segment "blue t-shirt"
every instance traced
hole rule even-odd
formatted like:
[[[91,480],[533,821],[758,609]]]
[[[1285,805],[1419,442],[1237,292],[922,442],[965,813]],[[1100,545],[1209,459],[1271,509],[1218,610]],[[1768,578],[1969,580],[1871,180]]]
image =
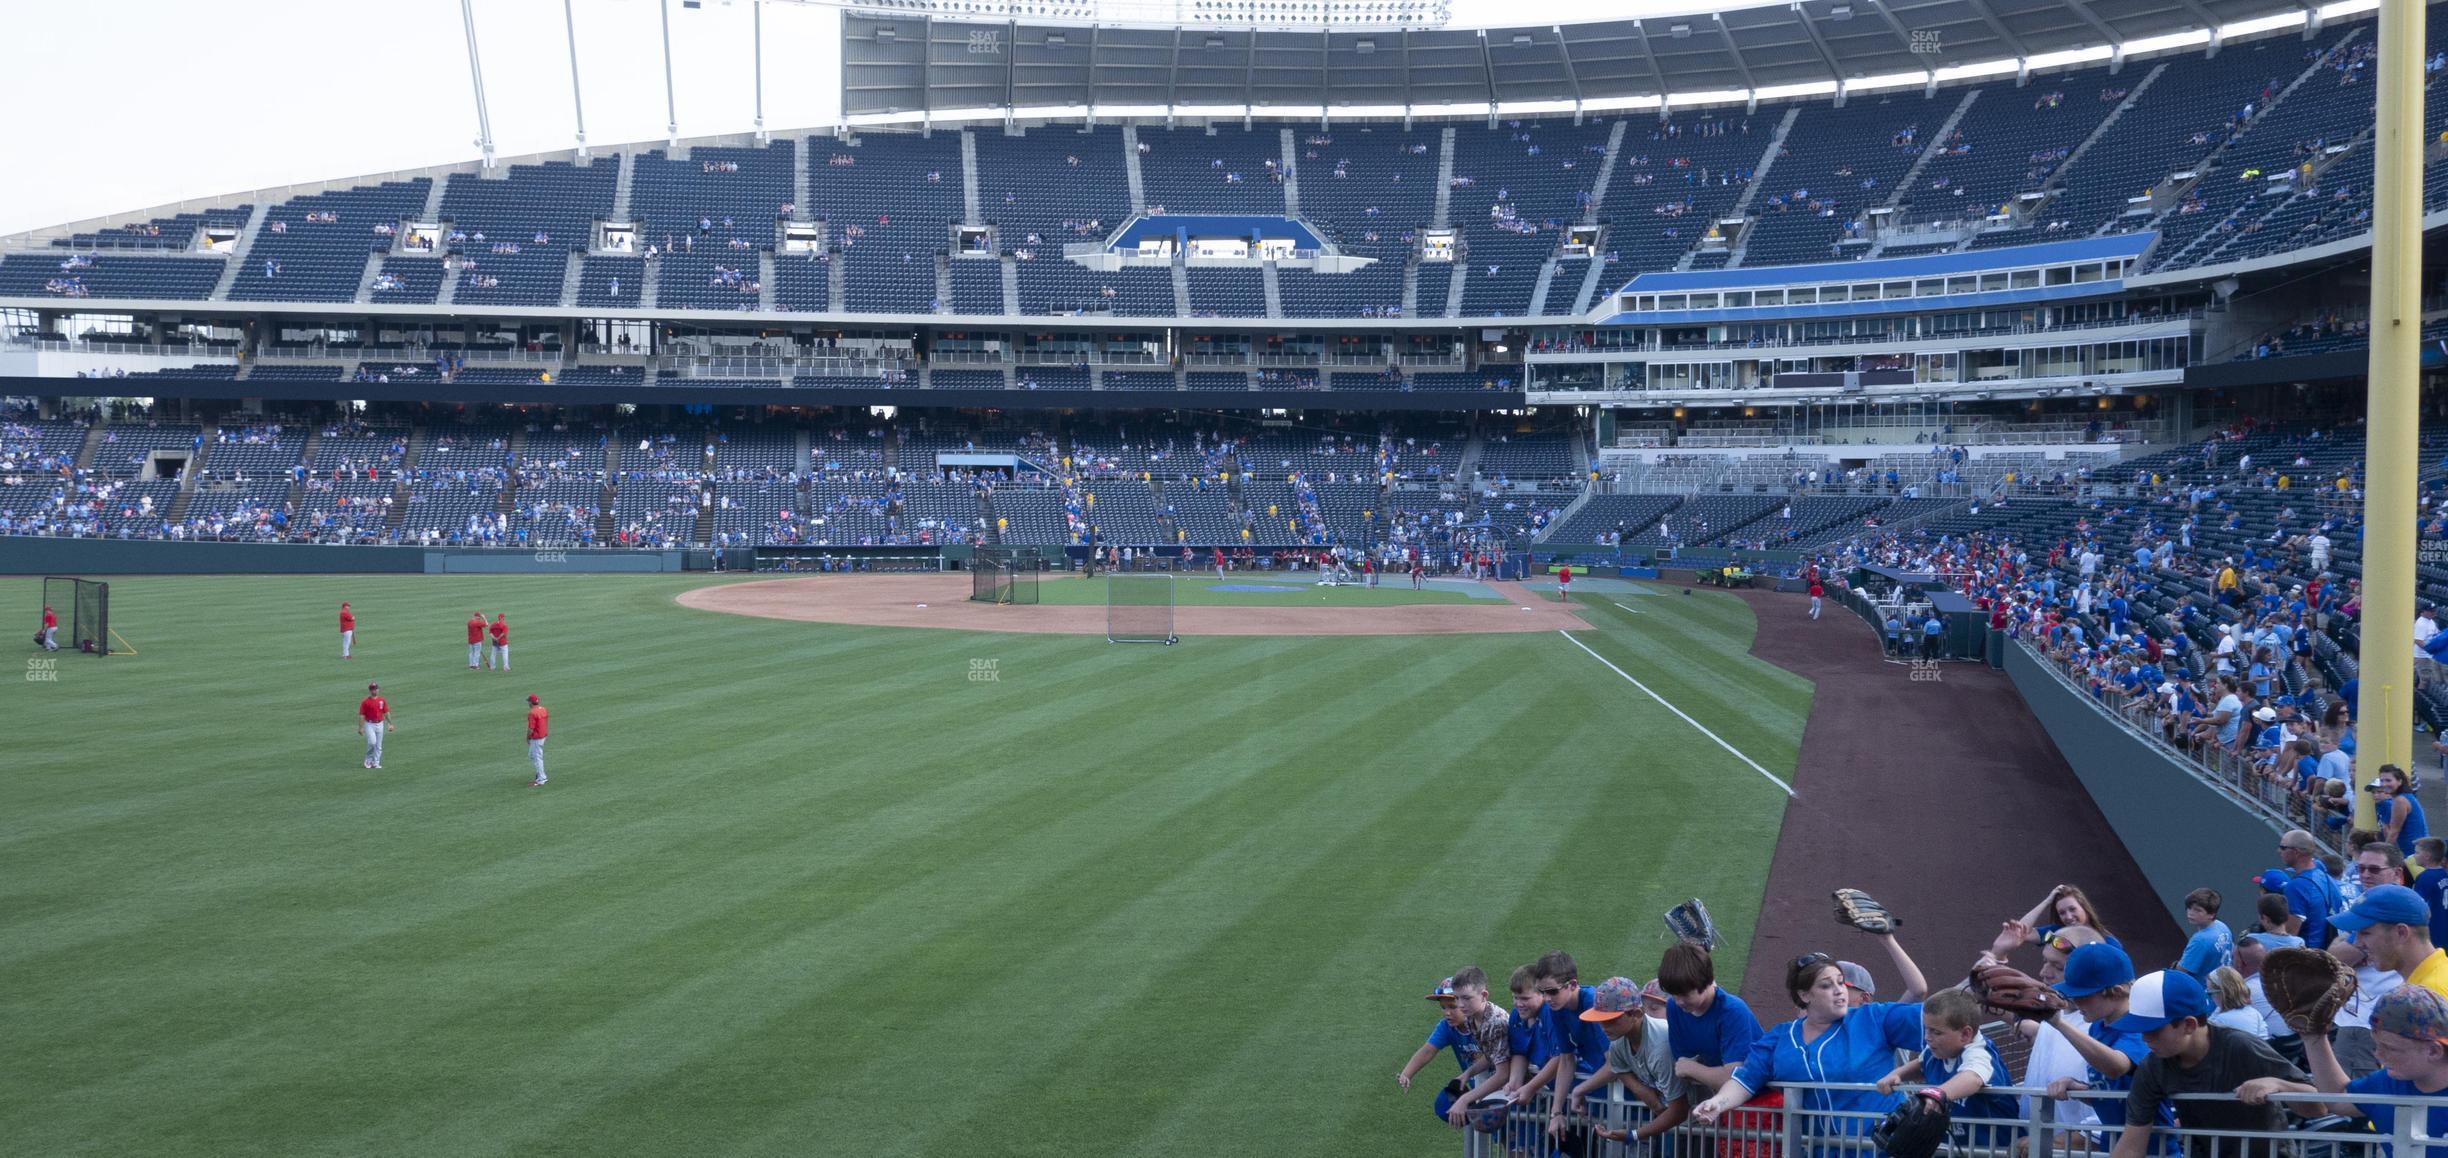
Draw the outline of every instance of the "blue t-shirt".
[[[2409,810],[2399,834],[2396,843],[2401,852],[2409,857],[2413,854],[2415,841],[2428,835],[2426,818],[2419,801],[2410,795],[2376,801],[2378,822],[2385,828],[2394,813],[2394,806],[2402,802]]]
[[[1580,986],[1578,1000],[1572,1013],[1562,1012],[1551,1003],[1542,1009],[1542,1020],[1548,1023],[1559,1052],[1567,1050],[1573,1053],[1576,1073],[1585,1077],[1603,1067],[1610,1042],[1600,1023],[1581,1019],[1578,1013],[1591,1007],[1595,1000],[1595,989],[1591,986]]]
[[[2110,1079],[2095,1067],[2087,1067],[2085,1081],[2093,1090],[2123,1092],[2130,1090],[2139,1067],[2150,1054],[2143,1035],[2137,1032],[2118,1032],[2106,1020],[2088,1023],[2087,1032],[2093,1039],[2130,1058],[2132,1065],[2122,1077]],[[2102,1124],[2113,1127],[2125,1125],[2127,1103],[2125,1097],[2086,1100],[2098,1115]],[[2170,1103],[2162,1101],[2156,1125],[2161,1128],[2172,1128],[2175,1124]]]
[[[2316,866],[2299,873],[2290,874],[2284,893],[2291,913],[2304,919],[2301,935],[2309,947],[2325,949],[2330,939],[2329,915],[2340,907],[2336,883]]]
[[[2205,984],[2210,973],[2229,964],[2232,956],[2233,942],[2231,931],[2221,922],[2214,920],[2189,937],[2177,968]]]
[[[1952,1059],[1937,1058],[1925,1045],[1920,1056],[1923,1086],[1941,1086],[1960,1072],[1967,1057],[1975,1050],[1986,1052],[1990,1062],[1992,1077],[1981,1091],[1949,1103],[1953,1118],[2001,1119],[2010,1122],[2023,1118],[2017,1097],[1994,1092],[1998,1086],[2013,1086],[2013,1072],[1986,1036],[1976,1039],[1965,1052]],[[2003,1142],[2011,1126],[1977,1126],[1969,1128],[1968,1142],[1976,1146],[1985,1146]]]
[[[1429,1047],[1441,1049],[1450,1048],[1459,1067],[1465,1071],[1475,1062],[1479,1049],[1470,1034],[1456,1028],[1449,1022],[1440,1018],[1435,1024],[1427,1039]]]
[[[1762,1032],[1761,1024],[1742,999],[1720,987],[1709,1010],[1698,1018],[1686,1013],[1679,1003],[1670,1002],[1667,1011],[1668,1040],[1671,1052],[1675,1058],[1692,1058],[1703,1066],[1716,1067],[1746,1059]]]
[[[2411,1082],[2393,1076],[2384,1069],[2348,1083],[2346,1093],[2385,1096],[2439,1097],[2441,1090],[2422,1091]],[[2357,1109],[2369,1120],[2376,1131],[2385,1137],[2394,1133],[2394,1115],[2399,1107],[2390,1104],[2355,1102]],[[2424,1133],[2435,1137],[2448,1135],[2448,1105],[2439,1105],[2428,1109]],[[2393,1154],[2393,1147],[2384,1146],[2382,1153]]]
[[[1544,1016],[1522,1016],[1517,1006],[1510,1021],[1510,1048],[1513,1055],[1527,1060],[1528,1072],[1535,1072],[1555,1052],[1551,1036],[1545,1031],[1546,1023]]]
[[[1796,1018],[1762,1034],[1733,1078],[1746,1089],[1760,1093],[1776,1082],[1874,1083],[1894,1068],[1896,1049],[1920,1052],[1924,1045],[1921,1003],[1872,1003],[1852,1010],[1810,1041],[1803,1041],[1804,1020]],[[1880,1095],[1874,1090],[1839,1091],[1808,1089],[1799,1091],[1801,1109],[1815,1113],[1848,1112],[1867,1117],[1825,1117],[1812,1124],[1821,1135],[1866,1135],[1898,1101],[1898,1095]],[[1788,1107],[1795,1106],[1794,1094],[1788,1093]]]
[[[2429,928],[2431,941],[2434,947],[2448,946],[2448,870],[2435,868],[2424,870],[2417,875],[2412,886],[2425,900],[2430,912]]]

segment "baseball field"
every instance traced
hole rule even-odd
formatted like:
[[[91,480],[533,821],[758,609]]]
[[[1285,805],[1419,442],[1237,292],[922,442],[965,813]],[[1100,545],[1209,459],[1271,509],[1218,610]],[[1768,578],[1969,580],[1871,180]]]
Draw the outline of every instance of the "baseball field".
[[[1811,684],[1752,657],[1753,611],[1730,594],[1573,593],[1579,612],[1510,584],[1491,600],[1439,591],[1428,611],[1480,603],[1496,616],[1572,616],[1578,629],[1324,635],[1187,633],[1178,647],[1110,646],[1100,635],[865,626],[709,608],[706,576],[125,579],[113,581],[111,621],[138,655],[58,658],[0,694],[0,1136],[14,1154],[154,1155],[1416,1155],[1458,1146],[1425,1108],[1449,1062],[1404,1094],[1392,1076],[1433,1022],[1427,986],[1464,963],[1497,977],[1549,948],[1572,950],[1588,979],[1654,970],[1673,902],[1704,895],[1727,935],[1720,975],[1739,979],[1788,794]],[[478,609],[513,623],[513,672],[468,671],[462,624]],[[1317,602],[1320,592],[1222,592],[1183,582],[1183,615],[1266,615],[1269,599]],[[355,705],[378,680],[397,721],[380,771],[362,769]],[[551,710],[550,785],[531,790],[521,727],[530,692]],[[1009,626],[1094,606],[1083,580],[1036,607],[981,608]],[[1335,597],[1326,612],[1364,625],[1411,602],[1386,589]],[[30,630],[40,585],[12,579],[0,599]],[[359,618],[355,659],[340,660],[335,613],[347,599]],[[824,600],[824,576],[773,597]]]

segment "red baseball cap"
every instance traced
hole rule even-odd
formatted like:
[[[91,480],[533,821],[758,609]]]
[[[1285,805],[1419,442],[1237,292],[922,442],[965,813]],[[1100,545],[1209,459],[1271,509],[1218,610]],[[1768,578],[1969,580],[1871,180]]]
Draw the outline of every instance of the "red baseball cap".
[[[537,704],[540,702],[538,696],[532,694],[527,697],[527,702],[531,704]]]
[[[378,690],[379,685],[375,683],[369,683],[368,688],[369,691],[373,691]]]

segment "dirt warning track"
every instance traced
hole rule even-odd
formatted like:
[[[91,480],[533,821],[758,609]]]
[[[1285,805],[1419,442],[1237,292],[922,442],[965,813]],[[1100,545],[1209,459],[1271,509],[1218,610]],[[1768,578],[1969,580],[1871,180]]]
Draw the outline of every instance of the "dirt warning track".
[[[799,577],[709,586],[680,593],[678,603],[697,609],[777,619],[858,625],[1023,633],[1102,635],[1107,627],[1103,604],[999,606],[971,601],[972,581],[968,574],[849,575]],[[1429,635],[1538,632],[1589,629],[1577,609],[1537,598],[1515,583],[1491,583],[1508,601],[1358,607],[1176,606],[1174,627],[1178,635]]]

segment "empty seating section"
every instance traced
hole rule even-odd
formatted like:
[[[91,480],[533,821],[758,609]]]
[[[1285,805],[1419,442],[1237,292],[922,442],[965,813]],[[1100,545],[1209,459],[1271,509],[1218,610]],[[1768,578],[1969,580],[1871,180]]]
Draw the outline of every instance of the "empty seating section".
[[[2274,104],[2243,127],[2184,196],[2183,204],[2158,218],[2158,251],[2169,264],[2189,265],[2236,232],[2251,226],[2286,196],[2287,188],[2271,184],[2269,175],[2282,175],[2320,156],[2320,147],[2347,144],[2372,124],[2372,88],[2366,42],[2360,37],[2341,37],[2291,95]],[[2281,88],[2294,77],[2281,77]]]
[[[1174,374],[1169,371],[1105,371],[1101,377],[1101,387],[1107,390],[1176,390],[1178,385]]]
[[[979,529],[981,510],[975,489],[969,482],[936,477],[918,477],[905,480],[901,485],[903,521],[911,533],[923,535],[932,542],[965,541]]]
[[[2278,88],[2303,67],[2304,44],[2295,37],[2225,46],[2215,59],[2189,52],[2164,59],[2165,70],[2101,136],[2041,211],[2044,218],[2068,222],[2067,234],[2084,236],[2100,230],[2121,231],[2142,227],[2149,219],[2149,212],[2127,216],[2128,200],[2163,186],[2170,174],[2192,168],[2232,134],[2228,124],[2249,103],[2261,103],[2264,90],[2274,82]],[[2084,85],[2124,87],[2140,79],[2132,65],[2119,77],[2084,73]]]
[[[433,180],[422,177],[411,180],[302,196],[272,207],[262,230],[252,238],[250,251],[227,296],[234,301],[353,301],[363,281],[369,254],[389,248],[390,237],[376,232],[377,227],[391,227],[422,212]]]
[[[1086,497],[1094,500],[1085,505],[1085,518],[1100,529],[1101,540],[1122,545],[1148,545],[1173,543],[1175,538],[1170,529],[1160,524],[1154,494],[1149,484],[1132,480],[1099,480],[1080,484]]]
[[[346,375],[346,368],[327,365],[271,365],[257,364],[247,371],[246,380],[254,381],[339,381]]]
[[[1030,255],[1016,264],[1021,314],[1072,312],[1081,290],[1064,272],[1085,273],[1061,259],[1063,244],[1100,240],[1120,228],[1131,213],[1121,131],[1111,125],[1086,132],[1063,126],[1042,126],[1018,137],[991,130],[974,131],[982,214],[993,228],[1001,252]]]
[[[1666,123],[1636,120],[1628,124],[1618,167],[1611,180],[1601,215],[1608,225],[1603,248],[1617,255],[1622,268],[1630,272],[1671,268],[1716,219],[1731,211],[1745,189],[1770,140],[1774,116],[1701,115]],[[1549,313],[1562,312],[1571,302],[1557,302],[1551,289]],[[1577,264],[1564,267],[1578,276],[1585,269]]]
[[[1090,386],[1089,371],[1080,368],[1035,366],[1022,368],[1017,371],[1014,384],[1023,390],[1087,390]]]
[[[1470,269],[1464,290],[1462,317],[1518,316],[1526,312],[1540,268],[1562,241],[1562,228],[1583,218],[1582,198],[1602,168],[1611,122],[1594,117],[1577,126],[1567,121],[1515,120],[1492,127],[1470,123],[1455,128],[1453,189],[1449,201],[1449,217],[1458,230]],[[1423,295],[1420,312],[1431,315],[1435,310]],[[1560,309],[1570,310],[1569,292]]]
[[[369,301],[380,304],[431,304],[436,303],[445,272],[441,258],[392,256],[383,261],[380,273],[397,282],[396,286],[378,285],[371,290]]]
[[[948,308],[955,313],[981,315],[1000,315],[1006,313],[1003,294],[1002,265],[1000,261],[975,258],[951,259],[949,266],[952,298]]]
[[[1595,543],[1603,536],[1615,534],[1620,526],[1624,543],[1661,542],[1655,534],[1661,517],[1681,503],[1680,497],[1669,495],[1594,495],[1570,517],[1552,528],[1545,536],[1545,542],[1561,544]]]
[[[945,131],[929,137],[912,134],[872,134],[857,144],[823,138],[809,140],[809,193],[830,224],[829,238],[844,266],[848,311],[916,314],[931,312],[937,294],[935,255],[950,248],[950,227],[962,216],[961,151],[959,134]]]
[[[1063,246],[1111,237],[1132,215],[1122,131],[1053,125],[1010,136],[996,128],[780,140],[764,146],[650,150],[634,157],[630,215],[662,257],[589,256],[568,288],[569,260],[611,210],[621,165],[611,156],[372,184],[295,197],[268,207],[243,260],[195,251],[201,229],[243,229],[253,208],[240,203],[61,237],[0,257],[0,297],[206,300],[228,272],[231,300],[431,305],[451,283],[450,305],[694,310],[892,313],[1264,317],[1264,280],[1254,268],[1203,266],[1186,270],[1187,301],[1176,301],[1170,269],[1090,270],[1064,259]],[[1987,226],[1963,242],[1924,240],[1879,250],[1886,257],[2002,247],[2153,227],[2152,268],[2174,270],[2258,258],[2355,237],[2369,229],[2374,26],[2340,19],[2307,41],[2295,32],[2094,67],[1924,92],[1916,88],[1801,103],[1766,185],[1750,200],[1741,264],[1758,267],[1858,258],[1873,250],[1865,211],[1895,201],[1900,223],[1971,222],[2014,202],[2025,220]],[[1288,139],[1305,215],[1346,255],[1373,260],[1351,273],[1282,268],[1276,278],[1287,318],[1393,317],[1415,275],[1414,318],[1447,318],[1453,277],[1466,277],[1456,317],[1521,317],[1568,224],[1603,221],[1609,288],[1644,270],[1722,268],[1730,255],[1694,249],[1705,229],[1743,197],[1786,104],[1751,111],[1679,111],[1671,122],[1630,118],[1602,206],[1582,204],[1599,175],[1611,121],[1521,120],[1413,127],[1277,123],[1135,130],[1149,210],[1177,215],[1285,213],[1283,167]],[[950,259],[946,303],[937,266],[962,215],[962,134],[975,143],[980,213],[993,231],[994,258]],[[1449,217],[1461,234],[1461,263],[1408,264],[1437,203],[1442,137],[1453,134]],[[420,217],[430,200],[450,225],[449,256],[386,256],[391,226]],[[827,255],[775,254],[778,217],[826,221]],[[1559,261],[1543,309],[1561,315],[1576,302],[1587,266]],[[2448,129],[2448,81],[2434,73],[2426,97],[2426,140]],[[804,147],[809,205],[794,205],[794,169]],[[2448,21],[2431,21],[2426,54],[2448,50]],[[1014,261],[1017,300],[1005,301],[1003,259]],[[2448,205],[2446,178],[2427,189],[2427,204]],[[1966,110],[1946,141],[1932,139],[1958,106]],[[1897,183],[1928,153],[1909,189]]]
[[[223,258],[136,256],[107,253],[63,257],[56,250],[20,252],[0,260],[0,296],[42,298],[126,298],[200,301],[209,297],[226,269]]]
[[[1325,273],[1304,269],[1279,269],[1278,277],[1281,306],[1285,317],[1326,318],[1354,318],[1398,315],[1402,300],[1405,254],[1388,254],[1370,265],[1339,273]]]
[[[444,193],[440,211],[453,227],[452,249],[471,265],[461,275],[453,301],[472,304],[558,305],[562,295],[568,255],[590,245],[593,225],[610,213],[619,169],[617,158],[603,157],[584,167],[564,162],[515,166],[498,179],[470,173],[453,174]]]
[[[1416,309],[1407,316],[1426,318],[1439,318],[1448,316],[1449,293],[1455,268],[1454,264],[1441,262],[1424,262],[1419,265],[1416,275]]]
[[[1192,316],[1263,317],[1266,313],[1261,271],[1253,267],[1223,268],[1192,266],[1186,270],[1189,297],[1188,308]]]
[[[1061,492],[1031,488],[1005,487],[995,490],[990,501],[996,516],[1004,525],[1000,537],[1007,544],[1060,545],[1070,542]]]
[[[1005,374],[999,370],[961,370],[937,369],[930,372],[931,386],[937,389],[1001,389],[1007,384]]]
[[[639,256],[588,256],[583,264],[576,304],[583,307],[635,307],[640,305],[644,278],[644,259]]]
[[[104,429],[101,442],[88,466],[96,478],[134,478],[144,473],[155,452],[179,452],[172,457],[186,459],[201,439],[201,428],[191,424],[113,424]]]
[[[794,195],[795,141],[777,138],[761,148],[696,147],[685,160],[671,158],[664,150],[651,150],[634,158],[630,209],[639,224],[641,244],[669,251],[747,255],[740,259],[753,269],[755,251],[773,248],[779,211]],[[729,243],[736,240],[746,244],[746,250],[734,250]]]
[[[2064,161],[2116,105],[2101,99],[2101,86],[2091,83],[2096,75],[2088,72],[2061,78],[2038,77],[2030,86],[1992,85],[1982,89],[1941,148],[1915,178],[1898,211],[1909,221],[1977,219],[2004,209],[2017,193],[2041,189]]]
[[[1775,162],[1750,208],[1754,221],[1744,242],[1744,266],[1834,261],[1836,244],[1867,209],[1885,203],[1962,94],[1943,90],[1935,101],[1913,92],[1851,102],[1843,109],[1815,103],[1804,106],[1788,133],[1782,155]]]
[[[1190,371],[1185,374],[1185,387],[1191,390],[1214,390],[1237,391],[1250,389],[1250,378],[1247,372],[1201,371]]]
[[[307,464],[313,474],[327,478],[341,473],[361,474],[374,472],[383,478],[392,477],[404,463],[408,430],[396,429],[370,429],[360,433],[325,432],[317,441],[313,461]]]
[[[1136,134],[1141,150],[1139,161],[1149,211],[1175,214],[1282,214],[1287,210],[1279,177],[1282,159],[1281,130],[1271,125],[1247,129],[1234,125],[1214,129],[1142,127]]]
[[[1496,434],[1488,437],[1480,455],[1478,471],[1484,477],[1504,477],[1516,480],[1535,479],[1568,479],[1578,474],[1573,436],[1557,434]]]
[[[197,233],[207,225],[235,228],[243,227],[254,209],[250,203],[226,209],[218,208],[128,224],[92,233],[80,233],[52,240],[51,245],[81,251],[120,250],[185,251],[195,244]]]
[[[832,262],[815,255],[791,254],[777,257],[774,266],[775,283],[774,287],[775,305],[778,310],[801,312],[823,312],[832,309],[830,283]]]
[[[1410,251],[1413,232],[1433,222],[1441,133],[1434,129],[1405,130],[1392,126],[1342,125],[1329,130],[1295,129],[1298,150],[1296,165],[1303,218],[1330,230],[1341,253],[1371,258],[1399,269]],[[1399,286],[1390,304],[1399,303]],[[1288,288],[1286,310],[1291,313]]]
[[[1036,259],[1020,262],[1022,314],[1112,314],[1122,316],[1168,316],[1176,314],[1170,270],[1162,268],[1130,267],[1108,271],[1091,270],[1043,253]],[[1046,295],[1032,299],[1032,292]]]

